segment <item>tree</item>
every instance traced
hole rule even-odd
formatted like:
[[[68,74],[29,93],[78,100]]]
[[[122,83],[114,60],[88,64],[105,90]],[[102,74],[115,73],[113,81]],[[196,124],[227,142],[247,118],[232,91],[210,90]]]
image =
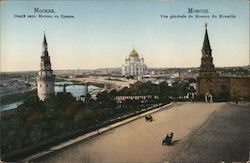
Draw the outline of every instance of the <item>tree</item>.
[[[76,124],[77,125],[81,127],[86,127],[87,125],[91,125],[96,123],[96,118],[97,120],[95,113],[90,109],[85,109],[79,112],[79,113],[75,115],[74,120]]]
[[[91,96],[88,92],[85,97],[85,103],[89,103],[89,102],[91,98]]]

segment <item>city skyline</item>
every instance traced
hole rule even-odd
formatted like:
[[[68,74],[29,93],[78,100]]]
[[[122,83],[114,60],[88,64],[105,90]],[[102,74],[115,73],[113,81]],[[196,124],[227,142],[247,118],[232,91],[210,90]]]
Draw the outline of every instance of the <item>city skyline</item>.
[[[249,20],[248,1],[218,1],[208,2],[197,1],[190,7],[206,9],[212,14],[236,15],[236,18],[228,18],[214,19],[210,18],[184,19],[179,18],[171,19],[162,18],[162,15],[178,15],[186,14],[191,4],[180,0],[178,1],[137,1],[133,2],[129,1],[62,1],[42,2],[34,1],[30,2],[24,1],[7,1],[1,2],[1,71],[20,71],[39,70],[39,62],[42,51],[41,47],[43,38],[43,31],[45,31],[48,43],[48,49],[51,57],[52,67],[55,70],[70,69],[91,69],[120,67],[124,63],[124,59],[128,57],[134,46],[140,56],[143,56],[147,65],[151,68],[174,67],[200,67],[201,51],[205,30],[204,23],[208,21],[208,32],[214,60],[215,67],[240,66],[245,66],[249,64]],[[34,14],[34,8],[49,9],[53,9],[57,14],[73,15],[74,18],[57,19],[51,18],[27,19],[29,18],[14,18],[14,14]]]

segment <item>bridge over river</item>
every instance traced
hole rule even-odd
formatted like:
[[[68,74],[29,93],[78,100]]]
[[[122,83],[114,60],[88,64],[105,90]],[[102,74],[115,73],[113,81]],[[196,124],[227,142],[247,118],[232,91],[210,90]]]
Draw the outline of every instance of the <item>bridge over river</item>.
[[[39,159],[42,162],[94,162],[98,163],[105,162],[164,162],[168,161],[173,162],[206,162],[233,161],[245,161],[249,159],[250,131],[250,108],[226,103],[177,103],[173,107],[164,109],[153,114],[153,122],[145,122],[144,118],[140,118],[131,122],[105,132],[81,142],[75,144]],[[168,132],[174,132],[174,143],[170,146],[163,146],[161,142]]]
[[[106,85],[110,88],[120,89],[124,87],[129,87],[129,84],[131,84],[137,81],[133,80],[128,81],[118,80],[109,80],[102,77],[90,77],[88,78],[72,78],[67,80],[71,81],[70,80],[82,82],[90,83],[94,84],[93,83]]]

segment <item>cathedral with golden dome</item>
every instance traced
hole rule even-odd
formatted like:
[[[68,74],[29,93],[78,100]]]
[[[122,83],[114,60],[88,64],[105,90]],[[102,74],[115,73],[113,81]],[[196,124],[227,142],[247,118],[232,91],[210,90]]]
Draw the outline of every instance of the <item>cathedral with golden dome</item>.
[[[147,67],[145,63],[144,62],[144,58],[142,57],[140,58],[138,53],[134,48],[130,53],[129,57],[125,59],[125,64],[122,65],[122,75],[127,77],[129,76],[133,77],[137,77],[145,74],[145,73],[147,69]]]

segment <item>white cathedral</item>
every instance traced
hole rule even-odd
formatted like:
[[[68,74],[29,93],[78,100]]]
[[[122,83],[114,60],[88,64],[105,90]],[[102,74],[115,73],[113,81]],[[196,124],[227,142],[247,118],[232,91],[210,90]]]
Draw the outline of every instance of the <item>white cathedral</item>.
[[[144,62],[144,57],[140,58],[138,52],[134,49],[133,49],[130,54],[128,58],[125,59],[125,64],[122,65],[122,75],[127,77],[128,76],[137,77],[145,74],[147,69],[147,67],[145,63]]]
[[[38,73],[37,80],[37,94],[40,100],[44,101],[47,98],[55,95],[55,90],[54,85],[55,79],[55,75],[53,75],[53,69],[52,71],[51,66],[50,57],[48,51],[46,37],[44,33],[43,48],[40,65],[40,69]]]

